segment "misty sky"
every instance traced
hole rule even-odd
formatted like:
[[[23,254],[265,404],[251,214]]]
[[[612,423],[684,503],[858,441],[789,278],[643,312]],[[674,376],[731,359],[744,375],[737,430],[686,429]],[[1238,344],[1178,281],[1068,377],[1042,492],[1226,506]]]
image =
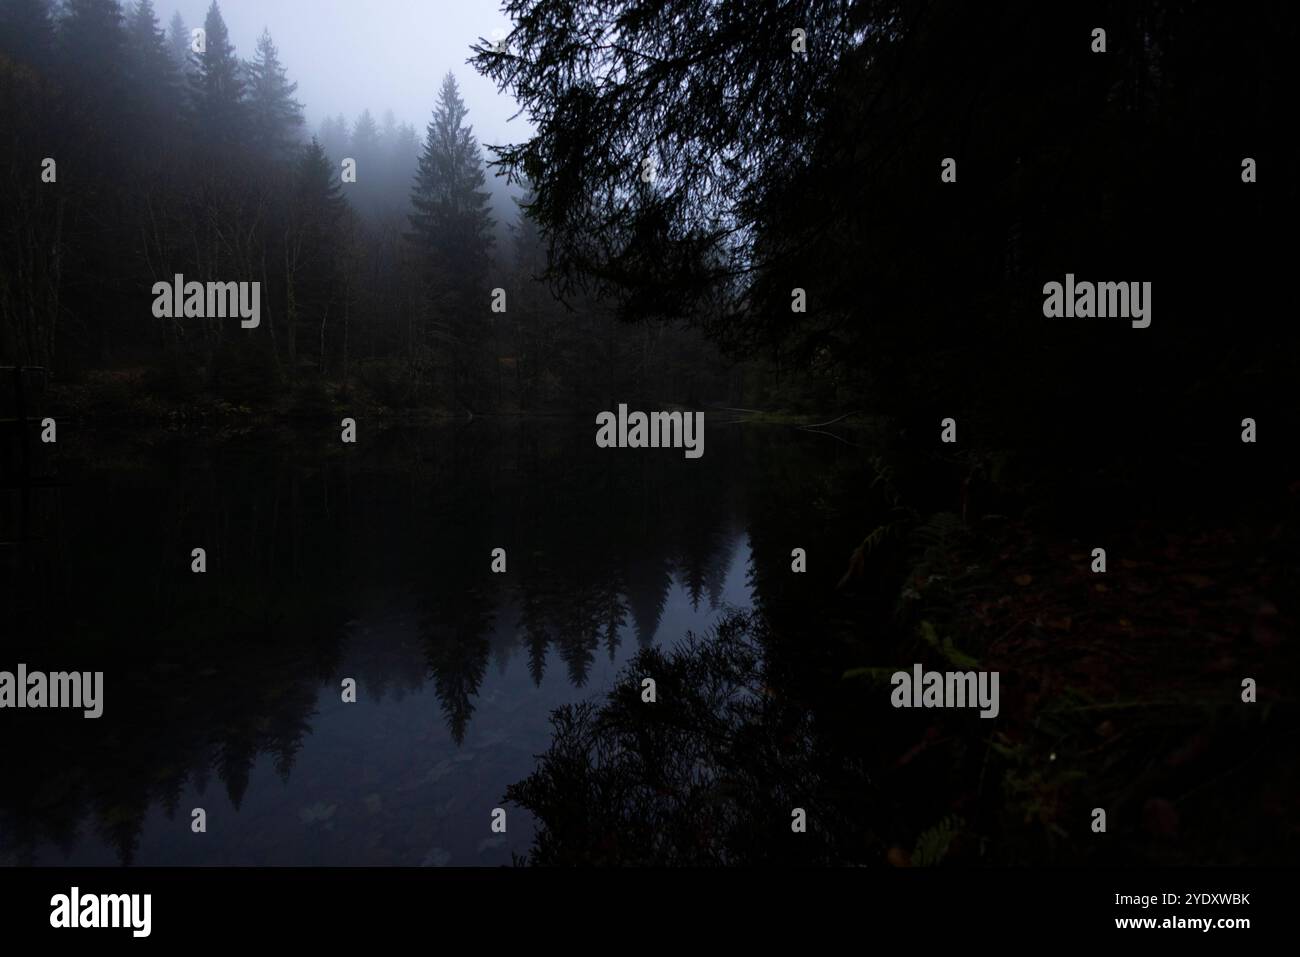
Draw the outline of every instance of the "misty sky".
[[[530,130],[523,117],[507,122],[517,109],[513,99],[501,94],[466,63],[470,45],[482,37],[493,38],[495,31],[509,32],[510,22],[499,10],[498,0],[218,0],[238,56],[250,59],[263,26],[269,28],[291,80],[298,82],[297,98],[304,103],[309,131],[315,135],[324,116],[342,112],[351,124],[363,109],[369,108],[380,123],[385,109],[391,109],[399,122],[411,122],[422,141],[442,76],[450,69],[455,73],[469,112],[468,119],[480,144],[495,144],[525,140]],[[201,27],[211,0],[154,0],[158,17],[165,30],[174,11],[179,10],[189,28]]]

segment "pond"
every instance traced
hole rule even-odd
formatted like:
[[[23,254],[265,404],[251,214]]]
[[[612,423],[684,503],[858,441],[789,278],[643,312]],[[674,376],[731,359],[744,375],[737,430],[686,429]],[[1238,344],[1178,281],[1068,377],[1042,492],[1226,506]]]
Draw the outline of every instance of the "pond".
[[[502,803],[505,787],[529,775],[551,738],[550,713],[563,703],[600,698],[637,649],[707,632],[726,609],[810,603],[837,579],[866,522],[857,479],[864,451],[833,437],[709,417],[707,455],[691,460],[675,449],[597,449],[588,419],[514,419],[380,429],[363,424],[357,445],[342,445],[332,423],[213,439],[106,434],[61,427],[57,482],[34,491],[25,520],[29,539],[8,555],[6,572],[16,584],[0,669],[104,671],[103,716],[87,721],[77,712],[9,711],[0,732],[0,862],[87,865],[502,865],[527,852],[535,827],[526,809]],[[791,573],[791,549],[807,551],[807,574]],[[492,831],[493,810],[505,806],[506,833]],[[206,572],[191,572],[191,552],[206,551]],[[492,573],[496,548],[506,550],[506,572]],[[343,683],[355,679],[356,703],[344,702]],[[200,807],[207,830],[191,828]]]

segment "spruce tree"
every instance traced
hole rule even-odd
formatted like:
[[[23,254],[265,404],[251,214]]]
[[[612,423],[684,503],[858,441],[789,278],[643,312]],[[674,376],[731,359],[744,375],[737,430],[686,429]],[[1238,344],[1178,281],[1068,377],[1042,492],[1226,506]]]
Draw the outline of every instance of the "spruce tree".
[[[342,160],[348,155],[349,143],[349,128],[345,117],[341,113],[331,117],[327,117],[322,121],[319,138],[321,146],[327,156],[337,169]]]
[[[300,220],[313,222],[324,229],[332,228],[347,208],[347,203],[341,194],[338,178],[329,159],[318,139],[314,138],[304,149],[296,167],[296,194]]]
[[[489,292],[486,281],[493,235],[480,150],[466,119],[467,111],[453,75],[448,73],[443,82],[418,165],[413,189],[410,237],[420,251],[428,292],[433,332],[445,344],[436,361],[451,374],[452,398],[460,405],[471,408],[482,397],[485,378],[482,367],[489,322],[486,313]]]
[[[179,73],[184,76],[188,76],[192,68],[190,55],[192,39],[188,28],[181,14],[178,10],[173,15],[169,23],[167,40],[168,50]]]
[[[357,182],[348,187],[353,207],[369,216],[377,212],[382,184],[383,173],[379,129],[369,109],[365,109],[358,118],[352,131],[348,155],[357,161]]]
[[[319,328],[335,295],[339,273],[340,236],[338,227],[347,210],[335,169],[318,140],[314,138],[303,150],[294,169],[294,184],[290,202],[284,252],[285,257],[287,346],[290,362],[296,367],[298,356],[299,326]]]
[[[166,36],[159,27],[152,0],[139,0],[130,12],[125,26],[126,68],[128,106],[136,120],[135,135],[151,138],[166,134],[166,127],[178,113],[178,72],[168,47]]]
[[[410,202],[410,185],[414,176],[421,150],[421,144],[414,127],[408,123],[399,123],[392,136],[385,139],[386,165],[386,205],[405,214]]]
[[[430,265],[445,277],[454,277],[461,288],[481,284],[489,264],[493,224],[489,209],[481,154],[471,128],[465,122],[467,111],[453,75],[449,72],[444,79],[418,164],[412,193],[411,236],[417,245],[429,254]],[[471,295],[479,295],[484,290],[475,287]]]
[[[204,53],[194,55],[194,71],[191,79],[196,121],[200,139],[210,145],[230,148],[243,142],[246,132],[246,115],[242,66],[234,51],[218,4],[213,0],[205,19],[206,44]]]
[[[65,15],[59,25],[59,55],[61,71],[68,92],[89,121],[93,136],[111,131],[113,119],[119,108],[123,82],[123,45],[122,12],[118,0],[69,0]]]
[[[293,98],[298,83],[288,81],[285,68],[281,65],[277,49],[268,31],[264,30],[258,42],[255,57],[248,65],[247,104],[253,145],[274,158],[283,158],[299,144],[299,133],[304,123],[302,103]]]
[[[380,143],[380,131],[369,109],[365,109],[358,118],[352,130],[350,147],[352,156],[359,160],[363,158],[370,159],[377,156]]]

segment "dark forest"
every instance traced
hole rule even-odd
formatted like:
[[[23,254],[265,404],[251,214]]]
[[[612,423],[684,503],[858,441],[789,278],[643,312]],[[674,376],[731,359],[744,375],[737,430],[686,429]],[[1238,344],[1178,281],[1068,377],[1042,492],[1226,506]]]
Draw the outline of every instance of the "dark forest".
[[[1300,592],[1300,342],[1295,323],[1297,11],[1290,3],[889,0],[506,0],[512,30],[441,66],[422,118],[304,103],[281,55],[292,35],[235,49],[217,1],[195,25],[150,0],[0,0],[0,576],[4,575],[2,668],[102,669],[108,705],[100,722],[0,711],[0,743],[29,774],[0,774],[0,863],[394,865],[1295,866],[1300,852],[1297,596]],[[705,415],[706,453],[597,446],[594,417],[621,406]],[[1000,676],[994,713],[909,702],[890,686],[914,668]],[[517,143],[483,143],[461,90],[468,75],[489,79],[532,125]],[[210,284],[260,283],[256,314],[212,311]],[[207,844],[193,841],[189,815],[201,802],[218,822]]]

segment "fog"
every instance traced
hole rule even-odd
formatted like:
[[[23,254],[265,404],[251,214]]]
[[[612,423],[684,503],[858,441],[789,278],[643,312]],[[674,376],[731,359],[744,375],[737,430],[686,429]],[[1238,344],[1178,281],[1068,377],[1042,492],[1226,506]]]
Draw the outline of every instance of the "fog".
[[[264,27],[270,31],[291,80],[298,82],[297,98],[304,104],[308,131],[315,134],[325,117],[343,113],[351,123],[366,108],[378,119],[391,108],[398,122],[412,123],[422,139],[442,77],[449,69],[455,73],[476,137],[484,146],[526,139],[529,129],[523,116],[510,121],[518,106],[467,64],[471,45],[481,38],[493,39],[495,31],[509,32],[510,23],[494,0],[222,0],[219,5],[238,55],[249,58]],[[211,0],[155,0],[158,19],[165,28],[177,10],[189,28],[201,27]]]

